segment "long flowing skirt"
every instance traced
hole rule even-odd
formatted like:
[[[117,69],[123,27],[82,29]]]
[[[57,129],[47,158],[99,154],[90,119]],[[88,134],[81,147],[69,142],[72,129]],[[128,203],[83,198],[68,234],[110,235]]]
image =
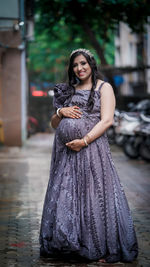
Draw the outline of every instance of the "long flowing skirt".
[[[81,256],[90,260],[97,260],[101,258],[105,258],[107,262],[118,262],[116,261],[131,262],[138,256],[138,246],[132,218],[131,214],[125,194],[113,162],[106,134],[97,139],[87,147],[83,148],[80,152],[76,152],[69,150],[62,142],[56,133],[54,142],[51,165],[50,178],[45,199],[40,233],[41,255],[47,256],[72,254]]]

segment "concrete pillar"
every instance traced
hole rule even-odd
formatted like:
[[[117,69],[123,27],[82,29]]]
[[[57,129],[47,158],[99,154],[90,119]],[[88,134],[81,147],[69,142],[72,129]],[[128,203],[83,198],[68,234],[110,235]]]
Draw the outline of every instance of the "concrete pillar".
[[[21,145],[21,101],[20,103],[21,94],[20,96],[21,90],[20,92],[21,87],[20,72],[21,67],[20,56],[20,52],[16,50],[12,49],[8,49],[6,53],[3,54],[3,60],[2,66],[3,64],[2,73],[2,110],[3,118],[4,130],[5,144],[8,145]]]
[[[17,49],[8,49],[2,54],[1,63],[2,61],[1,87],[1,91],[2,117],[4,129],[4,144],[10,146],[22,146],[26,138],[26,95],[25,90],[26,92],[25,61],[25,53]]]
[[[27,102],[26,104],[27,98],[27,86],[26,79],[27,79],[25,50],[21,50],[22,44],[22,39],[20,31],[0,31],[0,41],[3,47],[4,48],[0,47],[0,106],[1,104],[0,113],[0,117],[3,121],[4,137],[4,144],[10,146],[22,146],[26,140]]]

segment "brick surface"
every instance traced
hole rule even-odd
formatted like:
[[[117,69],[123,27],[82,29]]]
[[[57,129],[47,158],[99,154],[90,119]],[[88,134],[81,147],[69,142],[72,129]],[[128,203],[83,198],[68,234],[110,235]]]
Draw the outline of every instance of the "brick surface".
[[[149,205],[150,201],[150,164],[140,160],[130,160],[125,156],[120,148],[113,146],[111,148],[116,167],[125,190],[132,213],[139,244],[139,256],[136,262],[128,264],[121,263],[113,264],[101,264],[97,262],[88,263],[84,262],[66,262],[59,259],[45,259],[39,257],[39,243],[38,241],[42,209],[49,176],[50,159],[52,147],[53,135],[45,134],[38,134],[28,139],[25,147],[21,148],[16,147],[12,148],[4,147],[0,147],[0,266],[16,267],[45,266],[60,266],[64,267],[71,266],[80,266],[84,267],[93,266],[137,266],[150,267],[150,209]]]

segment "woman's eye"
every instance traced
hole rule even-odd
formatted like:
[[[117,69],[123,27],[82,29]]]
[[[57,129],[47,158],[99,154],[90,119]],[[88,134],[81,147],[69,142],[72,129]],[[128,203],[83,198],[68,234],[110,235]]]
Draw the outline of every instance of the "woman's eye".
[[[74,64],[73,67],[74,68],[78,65],[76,64]]]
[[[87,63],[85,62],[81,62],[81,65],[85,65]]]

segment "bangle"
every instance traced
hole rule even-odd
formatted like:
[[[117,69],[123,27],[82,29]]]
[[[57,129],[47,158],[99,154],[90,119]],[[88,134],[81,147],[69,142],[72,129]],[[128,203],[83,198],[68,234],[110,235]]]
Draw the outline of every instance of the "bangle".
[[[84,137],[83,140],[86,146],[88,146],[88,145],[87,141]]]
[[[58,108],[56,112],[57,115],[60,119],[62,117],[59,112],[61,108]]]

